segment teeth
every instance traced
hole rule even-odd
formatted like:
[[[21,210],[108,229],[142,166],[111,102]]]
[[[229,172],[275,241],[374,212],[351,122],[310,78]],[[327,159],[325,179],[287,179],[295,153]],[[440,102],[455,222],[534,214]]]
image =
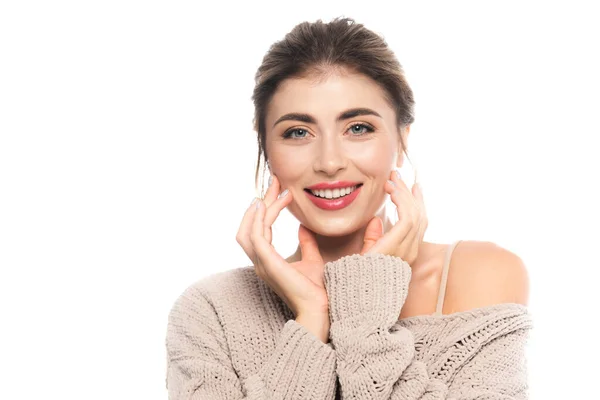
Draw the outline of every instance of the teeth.
[[[331,199],[342,197],[347,195],[353,192],[358,186],[352,186],[354,187],[340,188],[336,188],[332,190],[331,189],[317,190],[310,190],[313,195],[324,198]]]

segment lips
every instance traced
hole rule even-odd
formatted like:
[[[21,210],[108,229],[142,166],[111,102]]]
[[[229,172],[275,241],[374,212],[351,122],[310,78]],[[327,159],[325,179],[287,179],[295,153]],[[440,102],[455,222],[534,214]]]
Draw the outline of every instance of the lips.
[[[333,211],[342,209],[350,205],[356,198],[359,194],[363,184],[359,184],[357,188],[351,193],[345,196],[338,198],[334,199],[330,199],[322,198],[313,195],[310,190],[306,189],[304,190],[308,197],[312,202],[316,206],[324,210]]]

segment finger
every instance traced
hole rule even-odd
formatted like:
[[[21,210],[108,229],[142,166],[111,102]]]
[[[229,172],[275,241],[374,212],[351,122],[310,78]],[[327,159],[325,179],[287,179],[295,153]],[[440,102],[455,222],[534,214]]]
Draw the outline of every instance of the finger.
[[[421,185],[418,183],[416,181],[412,188],[412,193],[416,203],[418,210],[418,222],[420,230],[424,234],[427,224],[427,215]]]
[[[284,190],[281,194],[271,205],[267,207],[265,216],[264,221],[264,234],[265,238],[268,243],[272,243],[272,226],[282,210],[290,204],[293,198],[291,192]]]
[[[390,174],[390,179],[394,184],[388,186],[394,187],[398,190],[401,198],[405,198],[407,199],[414,200],[414,196],[408,188],[405,182],[400,176],[398,170],[394,169]],[[411,201],[409,204],[413,202]]]
[[[390,195],[392,202],[396,205],[399,219],[402,217],[401,212],[404,214],[404,218],[411,218],[414,224],[417,224],[419,220],[419,215],[422,209],[421,200],[418,196],[414,196],[417,189],[414,184],[411,191],[409,190],[405,182],[396,176],[396,170],[393,170],[391,174],[393,184],[388,182],[386,189]]]
[[[423,239],[427,221],[421,194],[420,191],[419,185],[415,182],[410,190],[412,195],[411,200],[413,204],[411,209],[411,213],[413,216],[413,224],[410,231],[407,235],[407,242],[411,242],[402,254],[405,254],[406,260],[409,264],[414,262],[417,259],[420,245]]]
[[[391,197],[397,208],[398,222],[391,230],[391,235],[396,234],[396,226],[402,226],[397,230],[402,232],[403,239],[399,239],[400,241],[395,254],[402,254],[405,259],[412,262],[416,258],[419,245],[423,238],[426,221],[426,217],[424,211],[418,185],[414,184],[409,192],[405,182],[401,181],[401,185],[402,189],[396,192],[392,192]]]
[[[252,225],[250,237],[253,248],[260,262],[264,264],[268,257],[277,254],[272,245],[268,242],[266,240],[264,236],[264,220],[266,211],[266,207],[263,201],[259,199],[258,203],[258,207],[255,212],[255,216]],[[279,256],[279,258],[284,259]]]
[[[270,184],[263,200],[267,208],[271,206],[271,205],[277,198],[280,192],[280,183],[278,179],[275,175],[273,175],[271,184]]]
[[[238,242],[252,262],[254,262],[254,258],[255,256],[250,239],[250,235],[256,209],[256,204],[257,198],[254,198],[253,203],[249,206],[245,212],[240,224],[238,231],[236,235],[236,241]]]
[[[390,174],[390,180],[395,183],[398,188],[407,190],[408,192],[408,189],[404,181],[401,177],[400,173],[397,169],[393,169]]]
[[[286,260],[280,255],[277,252],[272,245],[265,240],[264,235],[264,218],[266,210],[264,203],[260,201],[253,223],[251,237],[252,244],[258,261],[258,265],[270,285],[275,288],[280,280],[292,282],[297,276],[292,268],[286,268],[287,264]],[[274,279],[275,273],[280,275],[280,279]]]
[[[386,185],[386,191],[388,192],[393,203],[396,207],[396,210],[398,221],[410,221],[410,223],[415,224],[418,222],[418,213],[419,211],[416,202],[411,193],[406,190],[400,189],[396,186],[388,181]]]
[[[402,252],[404,247],[409,243],[404,243],[412,228],[412,223],[408,222],[405,220],[399,220],[387,233],[378,239],[366,253],[372,253],[377,252],[385,254],[392,254]]]
[[[392,179],[387,179],[386,184],[384,187],[386,191],[390,194],[395,191],[396,191],[403,196],[407,196],[412,197],[412,195],[410,191],[404,182],[404,181],[403,181],[396,178]]]
[[[421,185],[419,183],[415,183],[412,188],[412,191],[413,195],[417,201],[423,211],[426,213],[425,204]]]
[[[421,207],[419,233],[419,235],[421,242],[423,238],[428,226],[428,219],[423,194],[421,185],[419,183],[415,183],[413,187],[413,192]]]
[[[258,199],[256,205],[249,238],[250,238],[252,248],[255,255],[255,267],[261,277],[267,272],[261,258],[261,254],[264,255],[265,251],[259,252],[259,248],[263,248],[264,237],[263,236],[263,222],[265,211],[265,206],[263,200]]]
[[[378,217],[373,217],[369,222],[366,228],[364,239],[364,244],[361,250],[360,254],[363,254],[373,247],[373,246],[383,235],[383,224],[382,220]]]
[[[405,181],[402,179],[398,170],[394,169],[390,174],[391,178],[390,179],[400,191],[402,195],[409,199],[414,200],[416,199],[415,193],[416,177],[415,179],[415,183],[410,191]]]
[[[407,235],[406,243],[407,245],[406,249],[403,249],[403,253],[400,254],[405,254],[405,261],[409,262],[409,264],[412,264],[416,258],[417,258],[420,244],[422,241],[421,228],[421,224],[417,224],[415,227],[414,225]]]
[[[304,260],[318,262],[323,262],[314,233],[304,226],[305,225],[300,224],[298,231],[298,236],[301,252],[301,259]]]

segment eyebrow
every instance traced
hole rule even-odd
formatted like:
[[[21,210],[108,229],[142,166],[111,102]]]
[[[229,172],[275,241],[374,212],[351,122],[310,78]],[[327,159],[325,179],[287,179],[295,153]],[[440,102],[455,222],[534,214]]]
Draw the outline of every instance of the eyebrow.
[[[354,108],[345,111],[339,114],[336,120],[338,122],[355,117],[361,115],[373,115],[382,118],[378,113],[371,109],[367,108]],[[279,118],[273,125],[273,127],[280,122],[288,120],[300,121],[302,122],[315,124],[316,122],[314,118],[310,114],[296,113],[288,113]]]

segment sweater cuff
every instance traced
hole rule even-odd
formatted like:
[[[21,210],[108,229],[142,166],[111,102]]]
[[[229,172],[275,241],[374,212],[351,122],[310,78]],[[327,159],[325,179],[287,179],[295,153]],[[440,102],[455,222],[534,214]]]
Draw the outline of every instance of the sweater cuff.
[[[295,394],[291,398],[301,397],[309,395],[305,398],[325,398],[326,393],[335,390],[335,382],[336,356],[331,344],[323,342],[299,323],[293,319],[286,322],[277,339],[275,348],[271,357],[262,365],[259,375],[264,385],[263,389],[267,392],[282,390]],[[255,386],[255,390],[262,391]]]
[[[325,284],[328,296],[330,320],[331,324],[340,320],[361,315],[371,315],[375,318],[380,318],[397,320],[407,296],[412,273],[410,265],[399,257],[378,253],[368,253],[363,255],[357,254],[345,256],[335,261],[326,263],[324,275]]]

